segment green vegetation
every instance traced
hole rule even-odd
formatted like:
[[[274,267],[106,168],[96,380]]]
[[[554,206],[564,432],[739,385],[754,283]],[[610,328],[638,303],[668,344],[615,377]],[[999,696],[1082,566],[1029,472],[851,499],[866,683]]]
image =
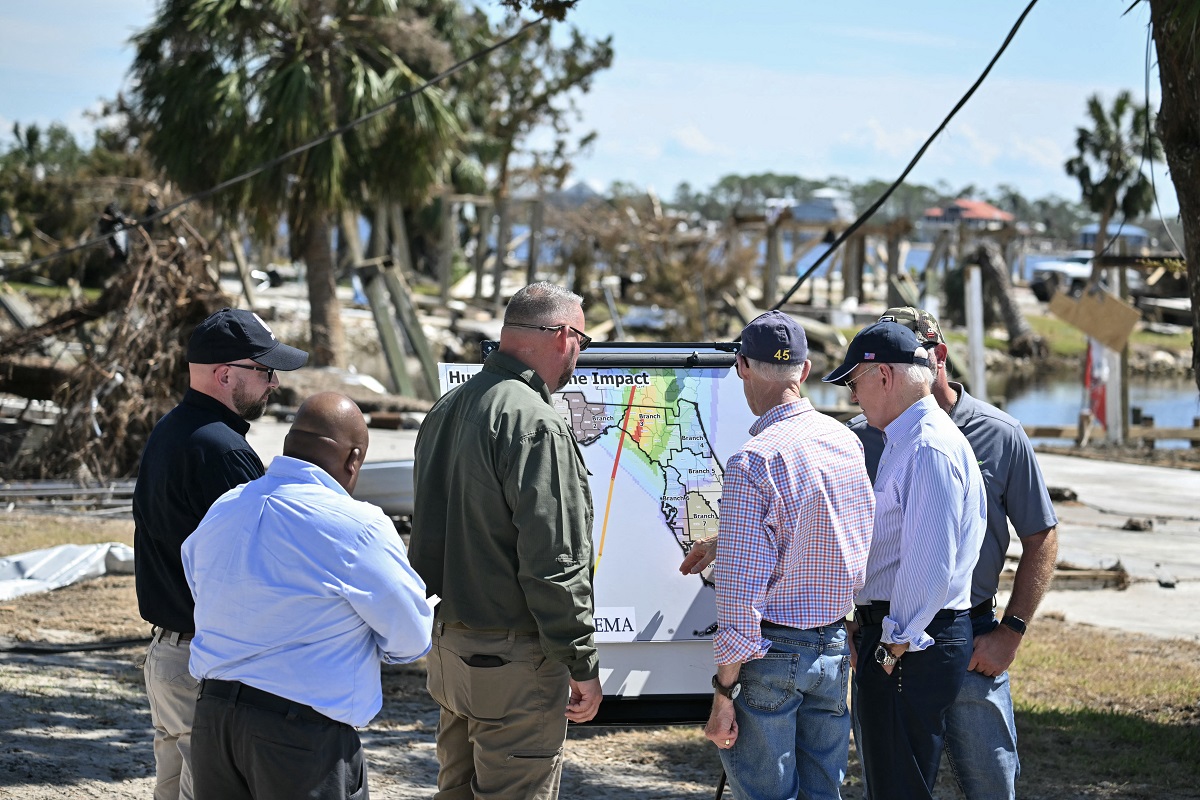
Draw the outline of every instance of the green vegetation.
[[[1032,776],[1040,782],[1054,782],[1061,796],[1100,782],[1141,784],[1161,790],[1195,787],[1200,779],[1200,715],[1195,704],[1200,692],[1200,672],[1194,667],[1200,644],[1182,641],[1166,644],[1144,636],[1113,634],[1039,618],[1035,634],[1027,638],[1011,671],[1023,762],[1032,757],[1043,762]]]

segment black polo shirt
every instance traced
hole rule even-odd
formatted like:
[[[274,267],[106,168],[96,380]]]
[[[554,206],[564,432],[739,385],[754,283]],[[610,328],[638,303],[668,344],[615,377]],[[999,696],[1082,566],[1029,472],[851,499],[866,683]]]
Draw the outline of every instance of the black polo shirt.
[[[180,549],[184,540],[194,531],[214,501],[231,488],[263,476],[264,466],[245,438],[250,425],[217,399],[189,388],[181,403],[160,420],[151,433],[142,455],[133,501],[136,587],[140,614],[146,621],[169,630],[186,633],[194,632],[194,603],[182,567]]]

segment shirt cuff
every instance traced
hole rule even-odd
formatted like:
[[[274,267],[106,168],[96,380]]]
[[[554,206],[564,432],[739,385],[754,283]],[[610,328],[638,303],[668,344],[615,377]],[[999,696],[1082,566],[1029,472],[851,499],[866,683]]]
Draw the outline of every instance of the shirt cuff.
[[[599,661],[597,652],[593,649],[590,654],[582,658],[564,662],[568,669],[571,678],[577,682],[582,682],[591,680],[599,677]]]
[[[762,658],[769,651],[770,643],[760,637],[748,638],[733,630],[723,629],[718,631],[713,640],[714,648],[714,660],[717,665],[723,665],[735,663],[743,663]]]
[[[888,615],[882,622],[883,631],[881,641],[885,643],[908,644],[908,650],[912,652],[919,652],[927,648],[935,642],[924,630],[919,630],[915,637],[905,637],[898,623]]]

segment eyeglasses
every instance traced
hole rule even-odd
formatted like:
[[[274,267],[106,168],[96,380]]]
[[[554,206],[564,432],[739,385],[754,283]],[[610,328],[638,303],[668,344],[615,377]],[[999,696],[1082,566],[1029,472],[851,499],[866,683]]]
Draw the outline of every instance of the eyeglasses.
[[[862,379],[864,377],[876,369],[882,366],[882,364],[877,364],[861,373],[855,378],[846,380],[845,385],[850,389],[852,393],[856,393],[857,389],[857,385]]]
[[[274,378],[275,368],[268,368],[257,366],[228,363],[224,366],[234,367],[266,373],[266,376],[268,383]]]
[[[545,331],[552,331],[556,332],[565,328],[575,333],[579,338],[580,343],[579,348],[581,352],[587,349],[592,342],[592,338],[574,327],[566,324],[555,325],[551,326],[516,323],[504,323],[508,327],[515,327],[526,328]]]

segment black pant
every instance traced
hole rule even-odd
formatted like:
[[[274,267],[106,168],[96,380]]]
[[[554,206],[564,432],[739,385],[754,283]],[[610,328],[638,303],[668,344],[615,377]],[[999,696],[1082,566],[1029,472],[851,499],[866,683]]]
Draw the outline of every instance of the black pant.
[[[923,651],[905,653],[889,676],[875,660],[874,653],[882,634],[881,624],[862,625],[858,652],[858,669],[856,673],[858,715],[862,736],[859,746],[870,800],[921,798],[931,798],[944,743],[946,711],[957,696],[965,677],[972,651],[971,624],[966,611],[951,618],[935,618],[925,630],[935,642]]]
[[[327,718],[310,708],[238,683],[205,680],[201,686],[192,733],[192,770],[196,800],[294,800],[299,797],[326,800],[368,800],[365,757],[357,731],[353,727]]]

